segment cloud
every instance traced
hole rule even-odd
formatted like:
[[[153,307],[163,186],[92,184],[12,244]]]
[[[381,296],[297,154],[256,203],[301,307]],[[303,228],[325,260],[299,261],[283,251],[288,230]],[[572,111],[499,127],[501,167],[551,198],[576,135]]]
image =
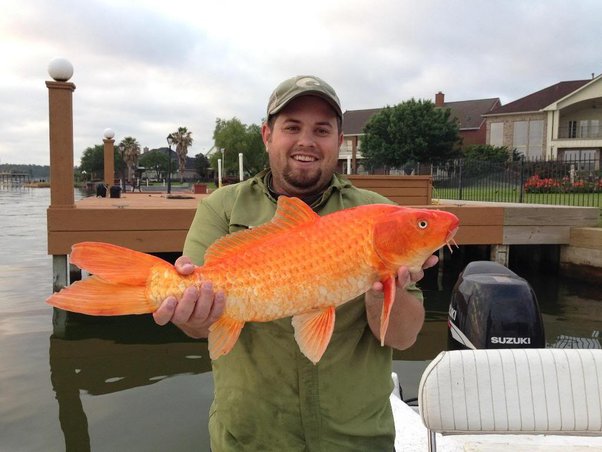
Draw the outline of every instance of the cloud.
[[[194,4],[181,0],[94,0],[83,2],[72,0],[10,0],[0,17],[0,51],[6,57],[0,90],[0,163],[48,163],[47,63],[56,56],[68,57],[74,66],[74,141],[76,165],[84,148],[101,143],[103,130],[109,126],[116,131],[116,139],[134,135],[142,145],[152,148],[165,145],[165,136],[179,126],[187,126],[195,139],[191,155],[211,148],[215,119],[237,117],[246,123],[261,123],[270,91],[283,79],[293,75],[311,73],[321,76],[336,88],[345,109],[376,108],[414,98],[433,99],[436,91],[443,91],[449,101],[496,97],[506,103],[562,80],[584,79],[599,71],[598,22],[602,7],[597,1],[515,0],[500,2],[430,0],[419,2],[379,0],[305,0],[302,5],[266,0],[251,2],[199,2]]]

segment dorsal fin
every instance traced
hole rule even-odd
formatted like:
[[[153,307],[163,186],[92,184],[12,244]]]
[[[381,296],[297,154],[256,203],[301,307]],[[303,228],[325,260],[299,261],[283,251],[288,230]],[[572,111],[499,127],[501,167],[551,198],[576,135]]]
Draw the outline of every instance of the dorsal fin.
[[[276,213],[270,222],[255,228],[241,231],[230,234],[221,238],[209,247],[205,255],[205,263],[209,263],[226,257],[232,254],[240,253],[263,240],[268,236],[287,231],[301,225],[317,221],[320,217],[309,206],[299,199],[280,196],[278,200]]]

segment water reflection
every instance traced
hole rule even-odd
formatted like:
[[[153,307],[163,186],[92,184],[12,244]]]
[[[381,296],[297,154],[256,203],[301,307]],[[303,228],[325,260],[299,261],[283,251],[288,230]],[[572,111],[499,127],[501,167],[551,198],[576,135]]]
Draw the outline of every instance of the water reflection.
[[[91,451],[87,416],[80,397],[81,391],[97,396],[154,384],[172,376],[186,374],[200,374],[211,370],[206,341],[189,339],[173,326],[158,328],[148,316],[129,316],[107,319],[90,318],[71,314],[66,328],[63,323],[64,312],[55,311],[55,323],[58,327],[50,337],[49,356],[51,382],[59,408],[59,422],[64,435],[66,451]],[[61,317],[59,326],[56,318],[57,314]]]

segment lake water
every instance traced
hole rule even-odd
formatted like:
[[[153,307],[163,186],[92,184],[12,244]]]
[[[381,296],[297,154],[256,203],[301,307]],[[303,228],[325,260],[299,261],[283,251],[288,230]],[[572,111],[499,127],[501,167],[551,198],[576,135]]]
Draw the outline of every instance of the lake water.
[[[213,390],[206,343],[188,339],[174,327],[156,327],[148,316],[113,319],[81,319],[68,325],[66,331],[53,330],[53,310],[44,301],[52,291],[52,262],[46,251],[46,209],[49,203],[49,189],[0,189],[0,451],[167,451],[208,450],[207,418]],[[527,278],[536,291],[544,319],[548,346],[568,345],[576,347],[600,344],[598,336],[602,319],[602,290],[599,283],[585,284],[562,279],[559,275],[526,268]],[[432,358],[447,347],[447,314],[450,289],[458,273],[453,271],[441,275],[435,269],[426,276],[424,284],[427,321],[417,342],[410,350],[396,354],[394,367],[399,375],[405,398],[415,397],[420,374]]]

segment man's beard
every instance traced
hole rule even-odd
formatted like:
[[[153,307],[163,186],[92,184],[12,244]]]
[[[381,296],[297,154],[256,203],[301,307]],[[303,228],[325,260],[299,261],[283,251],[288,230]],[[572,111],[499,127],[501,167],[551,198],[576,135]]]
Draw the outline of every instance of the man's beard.
[[[320,190],[322,188],[319,184],[323,173],[321,168],[315,171],[291,171],[287,168],[283,173],[283,178],[289,185],[298,189],[303,190],[313,188],[316,190]]]

